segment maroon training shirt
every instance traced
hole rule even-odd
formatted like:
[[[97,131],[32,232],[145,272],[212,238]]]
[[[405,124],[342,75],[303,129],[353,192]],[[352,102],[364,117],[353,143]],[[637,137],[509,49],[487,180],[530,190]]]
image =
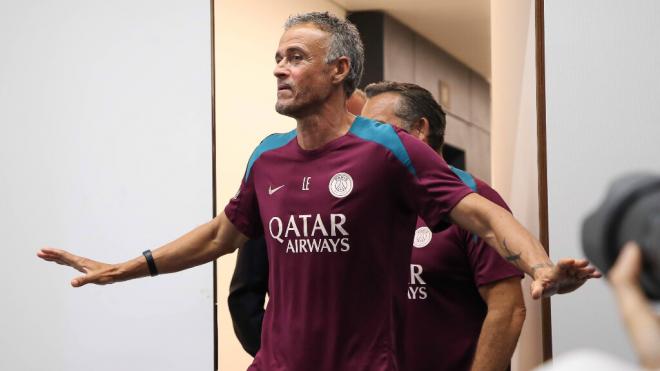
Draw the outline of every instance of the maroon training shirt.
[[[350,370],[390,371],[401,369],[402,316],[406,299],[406,278],[409,273],[412,240],[418,214],[435,230],[447,227],[447,215],[462,198],[471,192],[430,147],[404,132],[389,125],[357,117],[348,133],[316,150],[303,150],[298,144],[295,131],[268,136],[257,148],[250,159],[239,191],[225,208],[226,215],[241,232],[254,239],[265,233],[269,260],[269,299],[263,324],[261,348],[249,370],[327,371]]]
[[[478,292],[478,287],[511,277],[524,277],[521,272],[501,257],[498,253],[479,238],[455,225],[439,233],[432,233],[420,218],[417,224],[408,282],[408,294],[404,342],[405,350],[405,370],[424,371],[454,371],[469,370],[473,360],[481,328],[487,312],[487,306]],[[509,210],[507,206],[498,193],[481,180],[475,179],[478,194]]]

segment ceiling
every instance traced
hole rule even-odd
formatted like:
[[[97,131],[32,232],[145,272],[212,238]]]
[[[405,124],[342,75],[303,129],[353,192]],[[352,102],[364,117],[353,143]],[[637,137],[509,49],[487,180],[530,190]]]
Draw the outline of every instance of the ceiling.
[[[490,0],[331,0],[348,11],[371,10],[382,10],[414,30],[455,57],[459,60],[473,69],[486,79],[490,81]]]

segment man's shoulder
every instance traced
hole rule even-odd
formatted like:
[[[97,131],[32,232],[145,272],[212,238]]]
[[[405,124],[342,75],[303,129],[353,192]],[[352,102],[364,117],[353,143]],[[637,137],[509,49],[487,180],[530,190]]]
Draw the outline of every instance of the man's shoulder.
[[[483,197],[500,206],[510,211],[508,206],[500,194],[486,182],[476,177],[474,177],[477,187],[477,193]]]
[[[398,136],[399,133],[404,131],[396,126],[383,122],[357,115],[351,127],[350,132],[360,137],[372,138],[377,136],[390,137]]]
[[[467,186],[474,192],[478,192],[478,186],[477,179],[470,173],[466,171],[450,165],[450,168],[453,173]]]
[[[473,175],[472,176],[474,179],[477,188],[477,192],[481,194],[482,192],[488,194],[494,193],[499,195],[497,191],[496,190],[492,188],[492,186],[483,180]]]
[[[296,137],[297,133],[296,128],[290,131],[285,133],[273,133],[265,137],[256,148],[254,152],[260,152],[262,153],[271,150],[279,148],[287,144]]]
[[[468,172],[464,170],[459,169],[455,167],[451,166],[451,170],[468,186],[475,192],[492,202],[497,204],[508,210],[509,210],[508,206],[503,199],[499,193],[487,183],[481,179]]]
[[[255,162],[266,152],[273,151],[286,146],[289,143],[296,137],[297,133],[295,129],[285,133],[274,133],[269,135],[263,139],[253,152],[248,162],[247,169],[245,176],[246,180],[249,176],[252,168]]]
[[[349,132],[354,136],[366,142],[374,143],[378,145],[389,152],[414,175],[416,174],[407,147],[402,139],[402,135],[406,135],[405,131],[390,124],[358,116],[357,116]]]

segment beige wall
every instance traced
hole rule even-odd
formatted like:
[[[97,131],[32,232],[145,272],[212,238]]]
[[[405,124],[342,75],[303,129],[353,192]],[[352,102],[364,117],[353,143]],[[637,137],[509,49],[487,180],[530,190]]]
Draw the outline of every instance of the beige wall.
[[[446,83],[449,88],[449,105],[444,105],[447,115],[446,142],[466,151],[466,169],[476,176],[487,182],[491,181],[490,134],[490,85],[485,79],[442,49],[391,17],[386,15],[384,19],[384,68],[383,75],[385,80],[413,82],[429,90],[439,100],[439,81]]]
[[[538,237],[539,232],[536,110],[535,25],[534,0],[504,0],[491,2],[491,30],[492,72],[491,90],[492,102],[492,178],[493,184],[510,206],[518,220]],[[529,277],[524,280],[525,297],[527,308],[527,316],[521,337],[512,363],[514,370],[527,370],[542,362],[541,322],[540,302],[532,300],[529,294]]]
[[[215,92],[216,126],[217,182],[218,208],[220,212],[238,188],[250,154],[263,138],[272,132],[285,132],[295,128],[295,121],[274,112],[276,93],[276,83],[272,74],[275,52],[284,22],[290,14],[312,11],[329,11],[345,17],[345,10],[325,0],[280,0],[275,3],[252,0],[216,0],[215,4],[215,69],[216,87]],[[226,303],[229,284],[235,261],[235,254],[221,258],[218,263],[218,281],[219,371],[245,370],[252,358],[244,352],[234,335]]]

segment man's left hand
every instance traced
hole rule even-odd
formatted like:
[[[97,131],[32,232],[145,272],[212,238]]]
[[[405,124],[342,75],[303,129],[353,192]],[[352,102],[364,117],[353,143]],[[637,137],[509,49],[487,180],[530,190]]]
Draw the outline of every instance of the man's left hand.
[[[601,273],[597,271],[594,267],[590,266],[588,261],[584,259],[560,259],[556,265],[543,267],[535,272],[534,280],[531,286],[531,292],[532,298],[537,299],[551,296],[555,294],[562,294],[574,291],[585,283],[588,279],[601,277]]]

